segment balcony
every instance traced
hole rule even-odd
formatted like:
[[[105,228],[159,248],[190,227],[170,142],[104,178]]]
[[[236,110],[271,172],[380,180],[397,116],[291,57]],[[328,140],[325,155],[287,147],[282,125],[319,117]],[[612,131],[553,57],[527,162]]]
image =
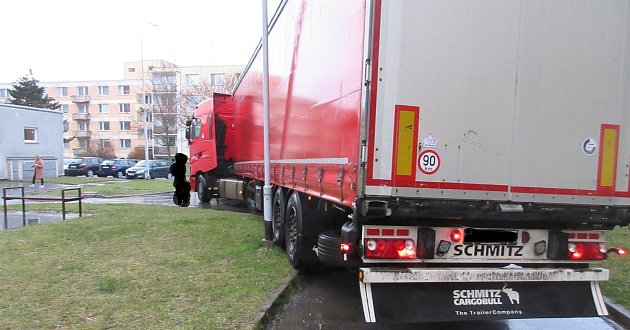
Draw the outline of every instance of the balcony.
[[[71,98],[72,102],[77,103],[86,103],[90,102],[90,96],[88,95],[72,95]]]
[[[167,157],[168,155],[168,149],[169,147],[163,146],[154,146],[153,150],[155,158],[156,157]],[[176,151],[176,146],[170,146],[170,153],[171,158],[175,155]]]
[[[88,148],[73,148],[73,154],[76,156],[80,156],[88,154]]]
[[[77,138],[91,138],[91,131],[83,131],[79,130],[81,131],[74,131],[74,136]]]
[[[160,126],[155,126],[153,130],[153,134],[156,135],[176,135],[177,133],[177,127],[172,126],[168,127]]]
[[[90,120],[90,114],[88,113],[73,113],[72,115],[72,119],[76,121],[86,121]]]

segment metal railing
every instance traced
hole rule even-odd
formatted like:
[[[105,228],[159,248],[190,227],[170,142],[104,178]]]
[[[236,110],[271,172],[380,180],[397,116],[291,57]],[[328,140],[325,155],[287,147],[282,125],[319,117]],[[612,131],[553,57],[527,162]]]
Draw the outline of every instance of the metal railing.
[[[7,200],[21,200],[23,221],[23,226],[26,226],[26,200],[41,201],[61,201],[62,205],[62,212],[63,220],[66,220],[66,202],[77,201],[79,202],[79,217],[82,217],[82,201],[83,197],[81,192],[81,188],[67,188],[61,190],[61,198],[57,197],[31,196],[25,196],[24,191],[24,187],[8,187],[3,189],[3,195],[4,225],[4,229],[8,229],[8,215]],[[7,190],[13,190],[18,188],[21,192],[19,196],[7,196]],[[67,197],[65,193],[70,191],[78,191],[75,197]]]

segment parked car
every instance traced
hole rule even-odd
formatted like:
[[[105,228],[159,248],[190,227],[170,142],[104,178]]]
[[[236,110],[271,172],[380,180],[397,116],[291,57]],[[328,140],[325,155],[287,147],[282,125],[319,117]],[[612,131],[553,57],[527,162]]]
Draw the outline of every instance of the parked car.
[[[163,160],[149,160],[149,168],[150,178],[159,178],[161,177],[170,179],[172,177],[170,173],[170,167],[171,163],[167,161]],[[131,179],[136,178],[145,178],[146,160],[142,160],[134,166],[126,170],[127,178]]]
[[[137,162],[133,160],[123,159],[116,159],[112,160],[106,160],[101,163],[98,170],[97,175],[100,177],[114,176],[115,177],[122,178],[126,176],[126,170],[129,168],[134,166]]]
[[[84,175],[88,177],[92,177],[98,171],[100,163],[105,159],[98,157],[83,157],[74,159],[68,164],[68,168],[64,170],[64,176],[77,176]]]
[[[72,158],[74,159],[63,159],[63,170],[66,171],[64,170],[68,169],[68,165],[72,162],[74,161],[78,161],[80,160],[76,159]]]

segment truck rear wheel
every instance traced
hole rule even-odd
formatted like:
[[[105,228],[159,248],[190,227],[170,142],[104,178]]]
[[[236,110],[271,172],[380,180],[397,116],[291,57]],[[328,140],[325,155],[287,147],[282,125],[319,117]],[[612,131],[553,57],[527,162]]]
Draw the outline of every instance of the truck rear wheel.
[[[285,247],[285,231],[284,224],[285,210],[287,205],[286,202],[286,198],[283,189],[280,187],[276,189],[273,197],[272,214],[272,218],[273,238],[274,244],[283,248]]]
[[[290,263],[295,269],[304,270],[314,267],[318,264],[318,259],[314,249],[317,243],[317,233],[313,233],[314,230],[310,230],[314,225],[314,214],[301,198],[299,192],[293,192],[289,198],[285,214],[285,242],[288,258]]]
[[[210,195],[208,183],[206,178],[203,174],[199,174],[196,178],[197,186],[196,188],[197,192],[197,196],[200,202],[202,202],[206,203],[210,201],[211,197]]]

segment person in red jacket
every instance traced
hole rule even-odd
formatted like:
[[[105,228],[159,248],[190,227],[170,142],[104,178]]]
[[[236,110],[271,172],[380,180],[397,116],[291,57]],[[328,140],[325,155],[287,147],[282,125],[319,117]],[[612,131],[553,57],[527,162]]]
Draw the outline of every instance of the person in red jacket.
[[[40,184],[39,188],[42,189],[44,188],[44,168],[42,159],[37,153],[35,156],[35,160],[33,166],[34,170],[31,187],[35,187],[35,182],[37,179],[40,180]]]

